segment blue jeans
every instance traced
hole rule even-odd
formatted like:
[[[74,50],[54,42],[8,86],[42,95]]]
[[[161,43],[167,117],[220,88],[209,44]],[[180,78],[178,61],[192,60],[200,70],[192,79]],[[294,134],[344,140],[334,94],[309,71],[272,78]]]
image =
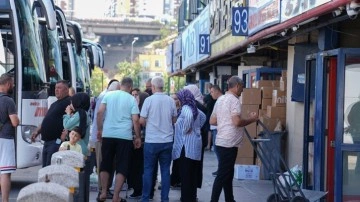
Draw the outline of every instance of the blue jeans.
[[[212,139],[212,143],[214,150],[215,153],[218,160],[218,155],[217,155],[215,142],[217,133],[217,129],[212,129],[214,130],[211,130]]]
[[[169,202],[170,180],[170,168],[172,157],[172,151],[173,143],[172,142],[168,143],[144,143],[144,164],[143,185],[142,202],[148,202],[149,200],[151,189],[153,189],[152,185],[154,180],[152,178],[155,166],[158,162],[160,163],[161,179],[161,202]]]
[[[60,144],[57,144],[55,139],[50,141],[45,141],[44,143],[42,155],[42,167],[45,167],[51,165],[51,160],[52,154],[53,154],[59,151]]]

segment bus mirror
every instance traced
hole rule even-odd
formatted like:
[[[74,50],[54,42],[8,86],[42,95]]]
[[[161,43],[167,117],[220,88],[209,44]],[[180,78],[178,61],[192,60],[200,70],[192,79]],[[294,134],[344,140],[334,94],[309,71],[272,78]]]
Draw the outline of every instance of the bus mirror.
[[[93,61],[92,61],[94,65],[99,67],[100,65],[99,60],[99,56],[98,49],[93,45],[89,46],[91,47],[91,51],[93,55]]]
[[[82,51],[82,30],[80,24],[76,23],[78,22],[71,21],[67,21],[67,25],[69,33],[70,33],[71,37],[75,42],[75,49],[77,54],[80,55]]]
[[[56,16],[54,6],[52,3],[52,1],[42,0],[38,0],[41,5],[41,6],[44,10],[45,18],[46,18],[47,28],[51,30],[55,30],[56,28]]]

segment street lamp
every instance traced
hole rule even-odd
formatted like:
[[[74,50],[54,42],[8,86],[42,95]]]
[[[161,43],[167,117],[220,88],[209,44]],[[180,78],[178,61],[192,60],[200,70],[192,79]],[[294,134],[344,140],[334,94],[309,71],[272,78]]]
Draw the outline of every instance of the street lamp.
[[[131,45],[131,65],[133,62],[133,46],[135,42],[139,39],[138,37],[134,37],[134,38]]]

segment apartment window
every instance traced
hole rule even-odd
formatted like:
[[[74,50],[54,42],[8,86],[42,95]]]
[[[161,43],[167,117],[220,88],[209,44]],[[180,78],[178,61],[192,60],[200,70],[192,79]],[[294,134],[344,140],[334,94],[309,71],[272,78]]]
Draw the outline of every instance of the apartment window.
[[[155,73],[155,76],[163,76],[162,73]]]
[[[150,78],[149,73],[143,73],[142,76],[142,80],[146,80]]]
[[[159,60],[155,60],[155,67],[161,67],[161,64]]]
[[[147,60],[143,60],[143,64],[142,65],[144,69],[148,69],[150,66],[150,62]]]

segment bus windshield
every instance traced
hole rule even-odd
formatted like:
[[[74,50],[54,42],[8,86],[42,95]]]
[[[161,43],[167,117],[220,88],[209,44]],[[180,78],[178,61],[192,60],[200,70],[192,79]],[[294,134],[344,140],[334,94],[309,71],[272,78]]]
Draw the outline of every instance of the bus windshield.
[[[60,80],[63,80],[63,71],[61,57],[60,42],[58,36],[57,30],[52,31],[48,30],[47,31],[47,43],[48,65],[48,69],[49,79],[50,83],[55,83]]]
[[[90,90],[90,78],[91,80],[90,72],[91,70],[88,64],[89,64],[89,59],[86,53],[85,49],[83,49],[81,54],[81,58],[82,64],[85,80],[85,86],[86,84],[85,88],[86,92],[89,92]]]
[[[39,36],[39,26],[36,11],[32,14],[31,10],[31,6],[28,1],[15,1],[16,7],[16,11],[18,15],[19,32],[22,61],[22,75],[23,81],[22,90],[24,99],[34,99],[39,98],[41,92],[41,98],[45,98],[48,96],[44,94],[44,83],[46,83],[46,76],[42,50],[42,43]]]
[[[75,62],[76,78],[76,84],[77,92],[84,92],[85,88],[85,77],[83,69],[83,63],[80,57],[81,57],[81,55],[77,55],[76,52],[74,45],[73,47],[72,45]]]

